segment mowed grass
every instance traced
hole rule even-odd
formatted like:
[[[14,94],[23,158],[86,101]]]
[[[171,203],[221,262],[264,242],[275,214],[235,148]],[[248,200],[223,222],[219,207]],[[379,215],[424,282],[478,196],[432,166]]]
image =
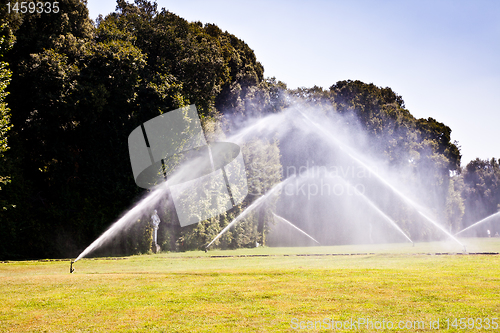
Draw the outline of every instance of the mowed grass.
[[[439,243],[410,245],[404,244],[340,247],[280,248],[262,248],[225,251],[193,252],[134,256],[123,259],[82,259],[75,264],[75,273],[69,274],[69,261],[35,261],[0,263],[0,332],[107,332],[111,331],[138,332],[260,332],[294,331],[294,322],[307,326],[307,321],[317,321],[316,329],[300,331],[329,331],[324,321],[320,330],[319,321],[329,318],[338,321],[362,318],[393,323],[423,321],[425,329],[411,329],[406,331],[431,331],[429,321],[440,320],[440,332],[453,331],[500,331],[500,327],[496,330],[447,328],[446,319],[463,318],[500,318],[500,255],[438,255],[418,254],[441,248]],[[469,240],[468,246],[492,250],[500,248],[499,239]],[[391,331],[363,326],[342,331],[370,332]],[[303,256],[298,254],[362,253],[375,254]]]

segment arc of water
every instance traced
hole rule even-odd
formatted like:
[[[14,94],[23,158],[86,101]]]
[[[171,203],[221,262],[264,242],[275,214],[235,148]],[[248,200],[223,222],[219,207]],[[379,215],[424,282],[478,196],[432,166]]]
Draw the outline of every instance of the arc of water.
[[[362,161],[360,157],[358,157],[356,153],[351,150],[353,149],[349,147],[321,126],[316,123],[312,120],[309,117],[299,110],[298,111],[309,123],[315,127],[320,130],[320,132],[327,136],[331,139],[336,142],[339,148],[345,152],[347,156],[348,156],[362,166],[384,184],[392,190],[399,196],[414,207],[418,209],[422,209],[423,207],[409,198],[408,198],[401,192],[381,176],[371,167]]]
[[[278,128],[283,122],[283,114],[271,114],[256,121],[251,124],[245,128],[227,138],[228,141],[238,144],[244,143],[247,136],[255,136],[256,131],[260,133],[261,131],[265,130],[265,133],[276,133]]]
[[[408,198],[391,184],[384,179],[369,166],[362,161],[357,157],[355,155],[350,148],[343,143],[329,132],[321,126],[317,124],[306,115],[299,110],[297,111],[306,119],[308,123],[316,128],[325,136],[336,142],[340,149],[346,152],[348,156],[361,165],[378,179],[392,190],[401,198],[411,206],[416,209],[419,214],[421,215],[428,221],[435,226],[449,237],[458,244],[465,249],[465,245],[463,244],[457,239],[447,231],[438,223],[426,216],[421,212],[422,207],[409,198]]]
[[[289,177],[276,185],[269,191],[264,195],[256,200],[249,206],[222,230],[206,247],[207,250],[213,243],[233,226],[247,216],[249,212],[258,207],[268,198],[274,193],[280,189],[288,182],[297,177],[294,175]]]
[[[120,231],[143,215],[144,211],[147,209],[151,209],[157,202],[163,198],[167,188],[166,183],[162,183],[152,192],[124,215],[91,244],[76,258],[74,263],[87,255],[97,248],[104,244]]]
[[[359,191],[346,180],[339,176],[335,177],[338,178],[342,181],[348,186],[355,191],[356,194],[360,195],[367,204],[383,217],[384,220],[388,222],[402,234],[409,242],[414,243],[408,235],[397,225],[395,221],[388,216],[372,202],[369,198]]]
[[[318,244],[321,244],[311,236],[304,231],[299,228],[289,221],[282,217],[274,213],[273,214],[276,219],[289,225],[300,232],[308,237]]]
[[[442,226],[438,224],[428,217],[423,213],[420,211],[416,211],[427,220],[432,223],[442,231],[446,234],[449,235],[450,235]],[[455,240],[460,244],[461,244],[464,250],[464,252],[466,252],[466,248],[464,244],[460,243],[456,238],[452,236],[451,238]]]
[[[488,221],[492,219],[498,215],[500,215],[500,212],[497,212],[481,220],[462,230],[455,234],[456,235],[457,235],[478,225]]]

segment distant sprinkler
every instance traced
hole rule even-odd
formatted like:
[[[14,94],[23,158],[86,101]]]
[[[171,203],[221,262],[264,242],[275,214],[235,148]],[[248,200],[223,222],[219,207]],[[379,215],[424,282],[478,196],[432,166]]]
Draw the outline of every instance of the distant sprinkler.
[[[70,273],[73,273],[74,272],[73,265],[74,261],[71,261],[70,266]]]

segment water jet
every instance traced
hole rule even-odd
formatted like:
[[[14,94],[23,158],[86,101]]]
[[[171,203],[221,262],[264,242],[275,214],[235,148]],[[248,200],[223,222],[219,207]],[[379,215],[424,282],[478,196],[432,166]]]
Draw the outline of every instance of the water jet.
[[[285,179],[249,205],[225,227],[204,247],[206,251],[226,232],[237,223],[247,217],[250,212],[260,207],[269,198],[283,188],[285,193],[290,186],[283,187],[294,177],[301,179],[297,181],[304,181],[300,170],[305,164],[303,151],[307,158],[315,160],[319,157],[325,163],[333,163],[335,167],[343,167],[343,163],[363,170],[374,178],[368,182],[374,191],[370,193],[362,193],[354,186],[349,175],[337,178],[356,194],[360,194],[359,201],[347,198],[349,204],[357,204],[363,202],[363,207],[371,207],[362,212],[366,218],[376,217],[388,223],[415,246],[413,232],[410,234],[402,230],[392,217],[394,210],[380,204],[393,203],[388,201],[380,201],[375,190],[380,189],[400,204],[406,212],[406,206],[413,212],[418,213],[417,219],[419,223],[427,222],[458,244],[466,251],[465,245],[455,238],[439,223],[430,218],[430,211],[412,199],[418,195],[409,191],[402,191],[399,183],[389,179],[390,173],[385,173],[376,167],[376,160],[371,159],[349,141],[350,136],[344,137],[336,131],[334,124],[328,125],[328,119],[314,117],[303,109],[291,108],[282,112],[243,123],[238,130],[224,140],[242,145],[256,138],[264,137],[266,139],[277,137],[280,142],[280,152],[284,158],[280,160],[282,167],[295,166],[299,167],[299,176],[294,175]],[[152,210],[158,207],[160,200],[170,200],[167,182],[158,185],[142,200],[128,211],[76,258],[74,263],[111,239],[119,232],[123,230],[143,216],[148,216]],[[324,223],[331,223],[327,214],[329,208],[328,197],[310,205],[316,207],[312,214],[305,210],[308,204],[298,203],[295,212],[300,215],[302,209],[304,215],[301,221],[310,222],[322,221],[325,230],[331,230],[332,226]],[[183,165],[169,176],[171,180],[177,178],[181,180],[192,172],[196,172],[200,166],[196,164]],[[345,210],[343,219],[339,218],[338,230],[344,230],[345,236],[351,227],[344,228],[352,215],[360,221],[360,215],[356,215],[358,209],[355,206],[353,211]],[[292,223],[273,213],[276,220],[297,228]],[[323,245],[325,245],[323,238],[318,238]],[[281,143],[289,149],[282,149]],[[310,137],[316,145],[311,145]],[[380,233],[383,228],[374,230]],[[321,225],[313,229],[318,231]],[[307,235],[318,244],[317,240]],[[316,147],[323,149],[317,152]],[[347,238],[340,239],[343,243]],[[304,196],[300,199],[310,199]],[[389,239],[383,235],[383,240]],[[473,227],[472,225],[461,232]],[[263,173],[264,169],[258,171]]]
[[[250,212],[265,202],[265,200],[282,188],[285,184],[295,178],[295,176],[292,176],[282,181],[276,185],[264,195],[256,200],[241,213],[220,232],[206,247],[207,250],[213,243],[233,226],[247,216],[249,212]]]
[[[422,213],[423,207],[412,200],[405,195],[381,176],[372,168],[361,160],[353,150],[348,146],[333,135],[322,126],[313,121],[309,117],[299,110],[298,111],[310,126],[312,126],[318,130],[324,137],[329,138],[328,142],[332,141],[354,161],[361,165],[378,179],[383,184],[390,188],[393,192],[397,194],[400,198],[412,207],[417,210],[417,212],[433,225],[440,230],[458,244],[465,249],[465,245],[463,244],[457,239],[447,231],[438,223],[433,220]]]
[[[500,218],[500,212],[498,212],[493,214],[492,214],[489,216],[477,222],[476,222],[470,226],[465,228],[457,233],[456,232],[455,236],[460,234],[461,233],[466,231],[481,224],[490,220],[497,216],[499,216]]]
[[[273,213],[275,219],[289,225],[300,232],[301,233],[305,235],[309,238],[313,240],[315,242],[320,245],[320,243],[315,239],[304,231],[296,226],[294,224],[282,217],[277,215],[278,214]]]

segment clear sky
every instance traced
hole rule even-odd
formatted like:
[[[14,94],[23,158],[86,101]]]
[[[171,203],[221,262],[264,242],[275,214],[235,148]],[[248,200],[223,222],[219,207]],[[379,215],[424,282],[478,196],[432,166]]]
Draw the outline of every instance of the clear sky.
[[[174,1],[158,0],[158,5],[190,21],[213,23],[242,39],[254,50],[258,60],[264,65],[266,78],[274,76],[287,84],[289,88],[320,86],[327,89],[337,81],[351,79],[390,88],[403,97],[407,108],[417,118],[434,118],[452,128],[452,140],[457,140],[461,146],[463,167],[473,158],[500,158],[500,1],[426,1],[363,1],[359,0],[341,1],[311,0],[307,1],[281,0],[228,1],[178,0]],[[111,0],[88,0],[91,18],[114,11],[117,2]]]

